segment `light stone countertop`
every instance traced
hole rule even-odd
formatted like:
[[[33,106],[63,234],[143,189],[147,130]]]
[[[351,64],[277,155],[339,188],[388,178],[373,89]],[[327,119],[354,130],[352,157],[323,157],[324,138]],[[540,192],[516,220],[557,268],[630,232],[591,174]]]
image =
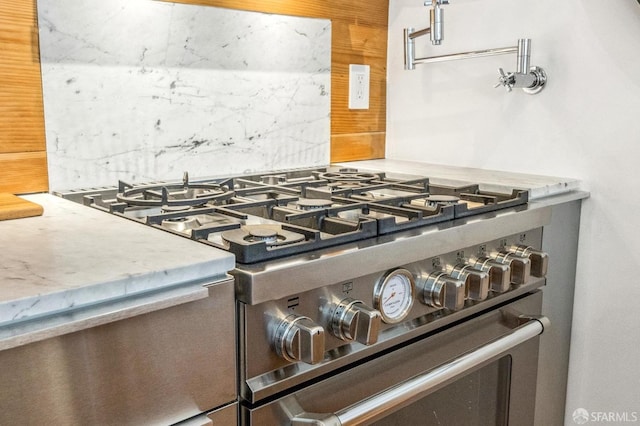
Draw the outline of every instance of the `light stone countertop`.
[[[546,197],[575,191],[580,189],[580,180],[571,178],[536,175],[462,167],[389,159],[380,159],[339,163],[335,165],[369,170],[401,173],[428,176],[431,183],[448,184],[454,184],[461,181],[471,183],[480,183],[483,190],[495,192],[509,192],[512,188],[529,190],[529,200],[536,200]]]
[[[0,221],[0,245],[2,252],[0,263],[0,327],[14,324],[20,320],[36,318],[106,301],[116,301],[130,296],[151,293],[156,290],[216,282],[228,277],[227,272],[234,268],[234,256],[226,252],[136,223],[48,194],[35,194],[22,197],[44,207],[44,216]]]

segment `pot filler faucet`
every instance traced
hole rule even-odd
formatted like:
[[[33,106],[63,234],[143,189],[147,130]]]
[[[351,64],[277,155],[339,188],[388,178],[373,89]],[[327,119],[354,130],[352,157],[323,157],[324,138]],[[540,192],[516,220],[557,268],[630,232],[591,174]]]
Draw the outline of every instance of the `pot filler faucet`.
[[[432,6],[430,10],[430,27],[415,32],[411,27],[411,32],[408,36],[412,43],[415,38],[430,34],[430,39],[433,45],[440,45],[443,39],[444,27],[444,11],[440,6],[444,4],[449,4],[449,0],[431,0],[424,3],[425,6],[430,5]],[[405,37],[407,37],[406,30],[405,31]],[[415,68],[407,68],[411,70]],[[411,46],[413,49],[413,44]]]
[[[503,69],[499,68],[500,77],[495,87],[503,86],[509,93],[514,88],[522,88],[525,93],[532,94],[539,93],[544,87],[547,81],[546,72],[540,67],[530,67],[531,39],[519,39],[516,46],[481,50],[436,56],[416,58],[415,51],[415,39],[430,33],[432,45],[440,45],[444,37],[444,12],[441,5],[449,4],[449,0],[432,0],[425,2],[425,6],[430,6],[430,27],[417,31],[413,28],[405,28],[404,32],[405,54],[405,70],[414,70],[416,64],[421,64],[487,56],[492,56],[511,53],[517,53],[516,71],[505,73]]]

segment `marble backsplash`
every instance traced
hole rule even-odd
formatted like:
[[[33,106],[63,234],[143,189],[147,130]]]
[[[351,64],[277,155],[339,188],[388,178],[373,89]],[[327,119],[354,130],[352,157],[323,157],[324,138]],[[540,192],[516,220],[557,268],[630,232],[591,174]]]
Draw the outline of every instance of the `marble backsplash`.
[[[57,190],[116,185],[117,181],[179,180],[185,170],[194,178],[325,165],[329,163],[331,32],[330,21],[143,0],[37,0],[50,189]]]

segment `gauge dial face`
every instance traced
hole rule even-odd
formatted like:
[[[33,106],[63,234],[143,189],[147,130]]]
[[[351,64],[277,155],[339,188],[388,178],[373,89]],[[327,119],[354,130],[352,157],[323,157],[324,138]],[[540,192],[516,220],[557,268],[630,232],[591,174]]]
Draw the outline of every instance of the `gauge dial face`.
[[[381,312],[383,321],[387,323],[397,323],[403,320],[409,312],[413,304],[414,298],[414,280],[412,275],[409,271],[402,269],[397,269],[389,272],[379,281],[374,290],[374,302],[375,308]]]

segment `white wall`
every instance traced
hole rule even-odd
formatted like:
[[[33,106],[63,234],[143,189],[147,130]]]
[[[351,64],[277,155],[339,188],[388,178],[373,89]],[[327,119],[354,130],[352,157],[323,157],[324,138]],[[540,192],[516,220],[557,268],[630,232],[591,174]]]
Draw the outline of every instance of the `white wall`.
[[[637,278],[640,267],[640,199],[637,195],[640,182],[640,6],[636,0],[533,0],[453,0],[445,8],[445,40],[441,46],[431,46],[427,36],[417,40],[418,57],[514,45],[520,37],[532,38],[532,65],[544,67],[548,74],[548,85],[539,95],[528,95],[519,90],[507,94],[503,88],[494,89],[499,67],[515,72],[515,54],[418,66],[415,71],[403,71],[403,27],[428,27],[428,10],[421,0],[390,0],[388,87],[387,158],[400,159],[581,178],[592,197],[584,202],[579,250],[566,423],[572,425],[571,414],[579,406],[589,411],[640,412],[640,285]]]

